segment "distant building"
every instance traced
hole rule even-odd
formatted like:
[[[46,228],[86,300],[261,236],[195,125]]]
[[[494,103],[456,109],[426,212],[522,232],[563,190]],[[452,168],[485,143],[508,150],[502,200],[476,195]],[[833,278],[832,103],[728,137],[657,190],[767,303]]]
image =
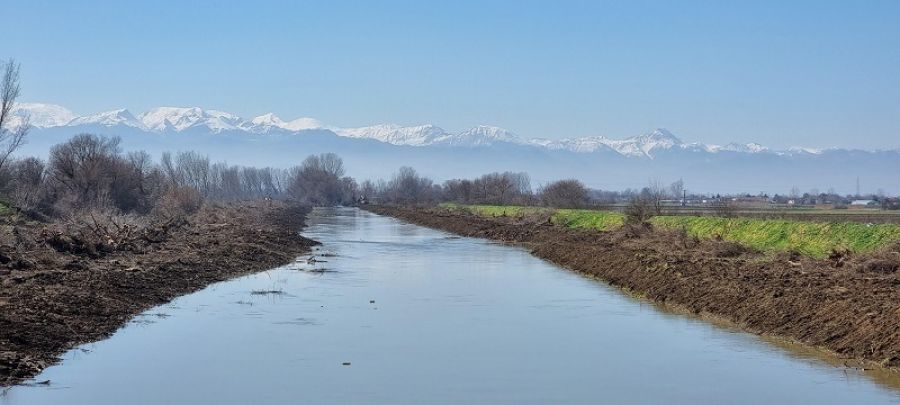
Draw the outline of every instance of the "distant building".
[[[850,205],[854,207],[861,207],[874,206],[878,204],[877,201],[869,199],[859,199],[851,201]]]

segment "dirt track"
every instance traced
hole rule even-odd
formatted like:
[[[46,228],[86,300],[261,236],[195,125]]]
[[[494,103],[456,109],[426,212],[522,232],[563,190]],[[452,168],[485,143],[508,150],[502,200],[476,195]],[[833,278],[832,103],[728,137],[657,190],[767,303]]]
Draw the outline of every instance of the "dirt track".
[[[466,236],[485,238],[526,245],[537,256],[579,272],[591,275],[660,303],[698,314],[723,319],[751,332],[779,337],[829,350],[843,357],[895,369],[900,368],[900,245],[881,252],[855,256],[836,254],[826,260],[814,260],[793,254],[765,255],[729,242],[696,240],[679,233],[639,227],[629,227],[609,232],[583,231],[548,225],[546,218],[487,218],[439,209],[422,209],[387,207],[368,207],[373,212]]]
[[[44,245],[22,258],[9,261],[0,271],[0,386],[13,384],[33,376],[56,361],[58,355],[79,344],[98,340],[108,336],[140,312],[216,282],[285,264],[317,243],[298,235],[308,208],[260,203],[205,208],[177,227],[168,230],[162,241],[150,240],[137,251],[115,252],[97,257],[61,252]]]

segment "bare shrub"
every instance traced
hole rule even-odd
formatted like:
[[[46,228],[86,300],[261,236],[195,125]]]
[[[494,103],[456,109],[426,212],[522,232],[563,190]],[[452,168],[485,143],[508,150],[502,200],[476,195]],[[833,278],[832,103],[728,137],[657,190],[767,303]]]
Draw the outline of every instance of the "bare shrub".
[[[43,186],[45,178],[45,163],[39,159],[30,156],[29,158],[14,160],[9,163],[6,171],[9,177],[7,191],[12,204],[19,209],[26,211],[34,210],[40,203],[44,193]]]
[[[655,200],[653,197],[638,195],[633,198],[625,210],[626,219],[626,223],[631,224],[648,224],[650,219],[658,212]]]
[[[715,215],[720,217],[731,218],[737,216],[738,208],[733,202],[726,199],[724,199],[718,203],[714,205],[713,210]]]
[[[96,258],[117,251],[137,251],[142,245],[141,236],[148,223],[147,219],[139,216],[122,214],[114,210],[93,209],[78,212],[69,216],[45,229],[41,234],[47,244],[58,251],[76,254]]]
[[[183,186],[176,186],[168,189],[158,202],[156,208],[156,212],[165,217],[170,218],[193,214],[197,212],[202,207],[203,199],[199,191],[191,187]]]
[[[98,258],[114,252],[128,251],[133,252],[145,252],[149,245],[165,241],[176,230],[186,225],[189,221],[183,216],[164,218],[144,215],[126,214],[114,209],[96,209],[82,210],[71,214],[45,227],[41,232],[39,239],[57,251],[94,258]]]

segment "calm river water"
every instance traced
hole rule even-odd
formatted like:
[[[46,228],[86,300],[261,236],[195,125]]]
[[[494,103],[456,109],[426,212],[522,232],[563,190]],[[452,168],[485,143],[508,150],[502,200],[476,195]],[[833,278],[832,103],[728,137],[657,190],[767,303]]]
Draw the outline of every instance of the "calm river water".
[[[476,239],[462,238],[354,209],[318,209],[312,214],[304,234],[323,243],[314,254],[321,262],[309,264],[304,257],[292,265],[214,285],[140,316],[109,339],[72,350],[61,364],[48,369],[34,381],[50,380],[49,385],[14,387],[0,397],[0,404],[379,403],[537,403],[900,403],[900,391],[890,386],[890,379],[867,375],[764,342],[755,336],[723,329],[689,317],[667,313],[609,287],[530,256],[525,250]]]

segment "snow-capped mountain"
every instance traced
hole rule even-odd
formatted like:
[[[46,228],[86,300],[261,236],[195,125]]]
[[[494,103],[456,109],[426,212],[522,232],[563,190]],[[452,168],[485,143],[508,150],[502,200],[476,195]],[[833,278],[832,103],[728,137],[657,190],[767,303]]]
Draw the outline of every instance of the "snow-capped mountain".
[[[71,119],[66,125],[70,126],[89,125],[114,126],[121,125],[131,127],[145,129],[144,124],[134,116],[131,112],[126,109],[115,110],[104,112],[98,114],[78,117]]]
[[[28,118],[29,125],[39,128],[43,128],[61,126],[65,125],[77,117],[73,112],[59,105],[38,103],[17,103],[13,108],[13,119],[10,123],[10,126],[17,127],[23,123],[25,118]]]
[[[710,151],[716,152],[719,151],[737,152],[744,153],[759,153],[768,152],[771,150],[764,146],[757,143],[750,143],[744,144],[734,143],[730,143],[722,146],[714,145],[709,146]]]
[[[823,153],[822,149],[806,147],[799,147],[795,146],[788,149],[786,153],[797,154],[805,154],[818,155]],[[782,152],[780,153],[784,153],[786,152]]]
[[[691,144],[686,144],[667,130],[660,128],[646,134],[623,139],[613,139],[602,136],[597,136],[556,140],[536,139],[528,142],[557,150],[566,150],[581,153],[591,153],[601,150],[611,150],[622,155],[632,157],[645,157],[652,158],[655,151],[677,148],[694,150],[698,147],[709,150],[705,145]]]
[[[371,126],[355,128],[335,128],[334,131],[337,135],[354,138],[368,138],[395,145],[422,146],[434,144],[436,141],[445,137],[449,134],[441,128],[430,124],[405,127],[393,124],[381,124]]]
[[[265,133],[277,129],[292,131],[296,131],[308,129],[314,129],[325,128],[324,124],[317,120],[312,118],[300,118],[287,122],[284,121],[273,113],[269,113],[253,118],[248,124],[242,127],[257,133]]]
[[[197,107],[160,107],[151,109],[136,117],[125,108],[92,115],[77,116],[66,108],[54,104],[22,103],[16,105],[12,126],[20,125],[26,116],[30,117],[30,124],[36,128],[95,126],[114,128],[123,127],[149,132],[163,133],[198,132],[216,134],[228,131],[256,134],[283,133],[298,133],[305,130],[316,129],[328,130],[341,137],[370,139],[393,145],[424,147],[433,146],[472,148],[511,145],[583,154],[587,153],[608,152],[628,157],[652,159],[661,152],[676,151],[715,153],[726,152],[748,154],[808,155],[823,153],[818,149],[797,147],[778,152],[756,143],[730,143],[723,146],[684,142],[666,129],[660,128],[642,135],[621,139],[598,136],[558,139],[523,139],[503,128],[482,125],[453,134],[433,124],[410,126],[387,124],[350,128],[329,126],[313,118],[302,118],[286,121],[271,113],[246,120],[234,114],[217,110],[208,110]]]
[[[226,112],[215,110],[206,110],[196,107],[157,107],[141,114],[139,118],[146,129],[163,132],[168,131],[179,132],[194,128],[204,128],[213,132],[240,129],[245,122],[242,118]]]
[[[525,143],[515,134],[505,129],[497,127],[481,125],[454,135],[446,134],[436,139],[434,144],[453,146],[471,147],[482,146],[489,146],[501,143],[505,143],[520,144]]]

